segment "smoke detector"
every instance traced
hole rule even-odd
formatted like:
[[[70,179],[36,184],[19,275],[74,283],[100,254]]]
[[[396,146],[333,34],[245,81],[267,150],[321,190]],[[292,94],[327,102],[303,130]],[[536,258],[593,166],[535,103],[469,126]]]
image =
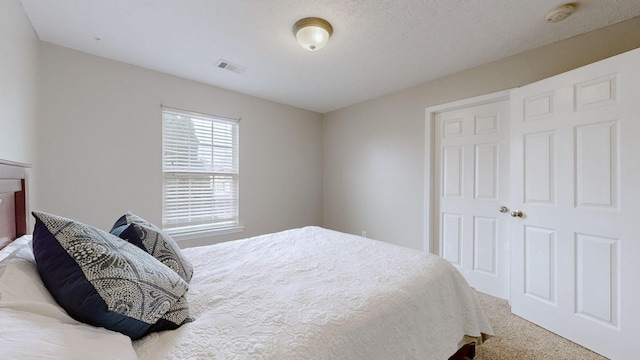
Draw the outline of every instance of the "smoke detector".
[[[576,4],[574,3],[567,4],[561,5],[553,9],[548,12],[545,18],[547,22],[556,23],[561,21],[567,18],[573,14],[576,10]]]

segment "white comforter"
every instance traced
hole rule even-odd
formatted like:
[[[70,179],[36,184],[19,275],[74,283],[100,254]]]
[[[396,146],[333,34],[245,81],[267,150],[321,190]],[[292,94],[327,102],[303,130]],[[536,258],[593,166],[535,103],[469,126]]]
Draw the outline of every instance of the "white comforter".
[[[191,260],[195,270],[188,294],[191,311],[196,320],[176,330],[152,334],[133,344],[140,359],[431,359],[439,360],[448,359],[459,347],[464,339],[481,338],[481,334],[492,335],[492,330],[474,294],[456,269],[440,258],[426,253],[316,227],[308,227],[243,240],[182,250],[185,256]]]

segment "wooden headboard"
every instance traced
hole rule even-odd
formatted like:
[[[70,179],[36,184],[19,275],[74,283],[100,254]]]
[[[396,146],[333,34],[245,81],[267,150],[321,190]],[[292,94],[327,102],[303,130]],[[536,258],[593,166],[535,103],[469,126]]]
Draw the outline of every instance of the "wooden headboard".
[[[28,233],[27,181],[27,169],[31,166],[24,164],[0,160],[0,248],[4,247],[9,243],[19,237]]]

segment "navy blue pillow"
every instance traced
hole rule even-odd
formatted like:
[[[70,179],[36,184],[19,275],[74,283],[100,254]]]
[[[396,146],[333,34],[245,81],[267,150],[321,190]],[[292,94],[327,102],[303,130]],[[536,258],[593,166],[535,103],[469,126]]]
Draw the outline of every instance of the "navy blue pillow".
[[[128,212],[117,220],[111,229],[110,233],[130,242],[147,252],[165,265],[172,269],[186,281],[190,283],[193,273],[193,268],[190,262],[183,257],[180,249],[176,242],[168,235],[162,231],[156,226],[130,212]]]
[[[44,283],[58,303],[74,318],[82,322],[120,332],[135,340],[141,338],[149,332],[174,329],[186,322],[191,321],[185,296],[189,285],[173,271],[139,248],[111,234],[72,220],[42,212],[33,212],[36,222],[33,235],[33,249],[39,273]]]

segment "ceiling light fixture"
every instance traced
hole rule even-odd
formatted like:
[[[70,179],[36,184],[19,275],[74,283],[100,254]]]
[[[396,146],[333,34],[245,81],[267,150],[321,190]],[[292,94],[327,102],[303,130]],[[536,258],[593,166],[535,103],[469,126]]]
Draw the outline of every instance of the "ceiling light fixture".
[[[304,48],[311,51],[319,50],[326,45],[333,31],[333,29],[330,23],[323,19],[315,17],[308,17],[297,21],[293,27],[293,32],[299,44]]]

